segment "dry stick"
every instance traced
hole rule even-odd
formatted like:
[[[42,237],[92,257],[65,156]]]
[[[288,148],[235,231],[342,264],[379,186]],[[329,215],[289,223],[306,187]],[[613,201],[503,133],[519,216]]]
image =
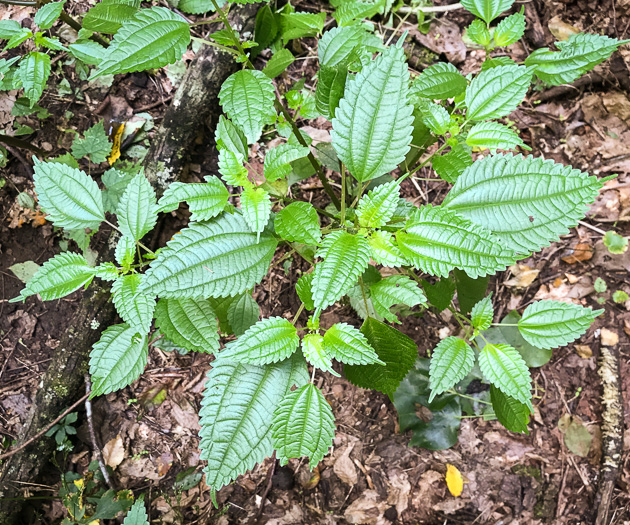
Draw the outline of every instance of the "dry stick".
[[[93,422],[91,401],[89,395],[92,389],[91,380],[89,374],[85,374],[85,379],[86,395],[88,396],[85,400],[86,415],[90,437],[93,449],[96,454],[100,469],[107,484],[111,489],[115,489],[115,488],[107,470],[103,457],[101,448],[97,441]]]
[[[265,505],[265,501],[269,493],[272,486],[273,476],[275,471],[276,465],[276,452],[274,451],[271,457],[271,465],[269,468],[267,475],[267,480],[265,488],[261,496],[261,503],[259,508],[256,514],[256,522],[260,519],[263,513]]]
[[[425,13],[436,13],[447,12],[463,8],[462,3],[456,3],[448,5],[440,6],[417,6],[419,7],[401,6],[397,11],[400,13],[416,13],[420,12]]]
[[[73,404],[66,410],[54,420],[43,429],[34,436],[28,440],[18,447],[11,451],[4,454],[0,455],[0,460],[3,460],[19,452],[40,438],[49,430],[62,419],[71,412],[88,398],[91,392],[88,392],[80,399]]]

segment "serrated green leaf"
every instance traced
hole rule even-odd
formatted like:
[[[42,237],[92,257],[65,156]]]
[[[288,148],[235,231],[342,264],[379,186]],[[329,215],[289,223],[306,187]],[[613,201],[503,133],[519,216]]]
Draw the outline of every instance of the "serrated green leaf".
[[[606,36],[586,33],[572,34],[565,42],[555,42],[560,51],[555,52],[545,48],[536,50],[525,60],[525,64],[534,68],[535,75],[545,82],[551,85],[558,85],[571,82],[607,59],[619,46],[629,41],[620,41]]]
[[[513,252],[500,245],[490,232],[444,207],[427,205],[420,208],[407,222],[404,230],[396,233],[398,245],[404,257],[412,263],[414,267],[432,275],[446,277],[453,268],[460,268],[473,278],[501,271],[514,262],[515,258]]]
[[[131,327],[126,324],[117,324],[109,327],[103,332],[99,341],[94,345],[90,354],[90,359],[89,363],[92,382],[92,397],[116,391],[129,385],[139,377],[147,364],[148,350],[146,335],[140,335],[135,327]]]
[[[462,339],[455,337],[448,337],[439,342],[432,353],[429,373],[431,393],[429,399],[430,404],[436,396],[450,389],[467,376],[474,366],[475,358],[475,354],[472,348]]]
[[[490,69],[495,67],[509,65],[516,65],[515,61],[509,57],[505,56],[497,56],[499,57],[486,58],[482,64],[481,67],[482,70]]]
[[[219,150],[228,150],[240,155],[244,159],[248,157],[248,150],[247,139],[242,130],[229,120],[222,115],[221,115],[215,131],[215,141]]]
[[[528,367],[518,352],[511,346],[504,344],[486,344],[481,351],[478,358],[479,366],[485,379],[498,388],[505,394],[525,404],[530,410],[534,410],[531,403],[531,378]]]
[[[103,280],[111,282],[115,281],[119,277],[119,273],[118,269],[114,263],[110,262],[106,262],[101,264],[95,268],[95,276]]]
[[[127,274],[116,279],[112,286],[112,299],[117,311],[124,322],[141,333],[147,333],[150,328],[155,308],[155,299],[139,290],[139,286],[142,278],[140,274]]]
[[[450,115],[444,107],[424,99],[418,99],[415,106],[419,109],[423,123],[436,135],[444,135],[448,130],[450,126]]]
[[[244,334],[234,341],[230,342],[220,354],[221,360],[232,360],[237,362],[255,365],[264,365],[285,360],[297,350],[299,344],[299,340],[296,329],[291,322],[281,317],[271,317],[258,322],[246,330]]]
[[[190,221],[203,221],[211,219],[223,211],[228,201],[229,193],[227,189],[217,177],[208,175],[205,179],[207,183],[186,183],[174,182],[167,188],[158,204],[158,212],[169,212],[177,209],[180,202],[185,201],[192,213]]]
[[[8,302],[17,302],[38,293],[44,301],[58,299],[65,296],[90,283],[96,272],[95,268],[89,266],[85,258],[77,253],[66,252],[57,255],[44,263],[21,291],[19,295]]]
[[[560,347],[572,342],[583,335],[596,317],[602,314],[604,310],[593,310],[576,304],[547,300],[541,300],[533,303],[526,308],[522,317],[518,322],[518,329],[525,340],[537,347],[544,349],[550,349]]]
[[[620,255],[626,252],[628,248],[628,239],[623,237],[617,233],[611,230],[608,230],[603,237],[603,244],[607,247],[609,252],[612,254]]]
[[[400,197],[400,189],[397,181],[392,181],[378,186],[361,198],[356,211],[360,226],[367,228],[377,228],[386,224],[392,217],[398,205]]]
[[[125,191],[128,184],[133,178],[135,174],[111,168],[104,173],[101,177],[101,180],[105,188],[102,193],[103,203],[105,211],[112,213],[115,213],[121,198]]]
[[[295,60],[295,58],[291,52],[287,48],[282,48],[273,55],[262,70],[268,77],[273,79],[285,71]]]
[[[304,336],[301,342],[301,348],[304,358],[314,367],[323,371],[326,371],[337,377],[341,376],[332,367],[332,357],[324,347],[323,342],[323,338],[320,334],[312,333]]]
[[[84,138],[77,136],[74,140],[72,146],[72,154],[77,160],[87,156],[93,162],[97,164],[106,161],[112,150],[112,146],[105,131],[102,119],[96,124],[85,131]]]
[[[62,45],[60,40],[55,37],[50,37],[44,36],[42,32],[37,32],[35,35],[35,44],[43,47],[47,49],[55,50],[60,51],[68,51],[68,49]]]
[[[269,221],[272,206],[269,193],[262,188],[255,188],[245,188],[240,197],[242,211],[245,220],[253,232],[259,236]]]
[[[491,402],[496,416],[500,423],[507,429],[513,432],[529,434],[527,426],[529,422],[530,414],[530,410],[527,405],[505,394],[492,384],[490,390]]]
[[[326,16],[325,12],[316,13],[298,12],[281,13],[280,18],[280,26],[282,38],[285,44],[292,39],[315,35],[322,33]]]
[[[241,128],[250,144],[255,142],[259,139],[264,125],[274,121],[276,115],[274,107],[275,96],[272,81],[263,72],[255,70],[242,70],[233,74],[223,83],[219,95],[221,105],[228,116],[237,126]]]
[[[75,43],[68,45],[68,50],[70,54],[84,63],[90,65],[99,65],[106,53],[106,48],[96,42],[90,40],[85,42]]]
[[[474,78],[466,90],[465,102],[468,109],[467,116],[469,120],[483,120],[502,117],[511,113],[524,99],[530,84],[533,71],[532,67],[507,65],[496,67],[482,71]]]
[[[136,252],[136,242],[131,236],[121,236],[117,243],[115,250],[115,258],[118,263],[125,268],[130,268],[134,261]]]
[[[493,35],[494,41],[496,45],[502,47],[510,45],[518,41],[523,36],[526,25],[525,15],[521,12],[519,13],[515,13],[503,19],[496,27]]]
[[[273,453],[271,430],[275,410],[294,385],[299,388],[308,383],[309,377],[305,362],[301,356],[295,354],[292,359],[262,367],[218,359],[209,373],[200,412],[200,438],[201,459],[209,461],[205,470],[207,483],[213,490],[217,490],[251,468]]]
[[[227,311],[227,319],[235,335],[240,336],[245,333],[248,329],[258,321],[260,314],[260,308],[250,293],[245,293],[233,299]]]
[[[155,325],[167,338],[177,345],[190,351],[206,353],[217,353],[219,349],[219,339],[217,319],[209,301],[201,299],[184,298],[180,299],[160,299],[155,308]]]
[[[244,219],[238,214],[224,214],[210,221],[193,223],[178,234],[163,248],[146,273],[143,285],[146,292],[154,293],[161,297],[219,297],[234,296],[252,288],[265,276],[277,245],[277,240],[269,233],[263,232],[257,242],[257,235],[251,231]]]
[[[415,96],[434,100],[439,98],[441,100],[454,97],[464,92],[467,86],[467,82],[465,78],[452,64],[439,62],[425,69],[414,81],[410,90],[410,94]]]
[[[594,201],[602,184],[595,178],[576,169],[539,158],[508,155],[492,155],[476,162],[464,171],[445,199],[443,206],[489,230],[507,246],[522,253],[528,253],[546,246],[568,232],[587,211],[587,205]]]
[[[366,18],[368,19],[378,13],[383,11],[384,2],[375,2],[356,0],[349,0],[339,4],[333,15],[340,26],[350,26],[358,21]]]
[[[306,157],[311,152],[308,148],[301,146],[290,144],[282,144],[267,151],[264,162],[264,176],[267,182],[272,182],[285,177],[291,172],[292,168],[290,163],[298,159]]]
[[[421,281],[423,289],[427,297],[430,304],[440,312],[447,309],[454,297],[456,289],[456,285],[453,279],[448,277],[444,277],[432,284],[424,279]]]
[[[454,184],[458,178],[464,171],[469,166],[473,164],[470,147],[465,144],[459,143],[449,152],[445,154],[433,157],[432,161],[432,166],[438,176],[449,183]]]
[[[311,204],[306,202],[293,202],[276,214],[274,224],[276,233],[285,240],[292,242],[297,242],[307,244],[319,244],[321,237],[321,232],[317,212]]]
[[[475,19],[468,27],[465,33],[465,37],[467,37],[473,42],[479,45],[484,47],[489,45],[492,39],[490,32],[486,23],[485,23],[480,19]]]
[[[142,495],[133,505],[127,514],[123,522],[123,525],[150,525],[148,519],[145,507],[144,499]]]
[[[307,274],[303,274],[298,280],[296,284],[296,292],[300,300],[304,305],[306,310],[314,310],[315,307],[312,295],[312,288],[313,272]]]
[[[381,230],[377,230],[372,233],[369,238],[370,254],[373,260],[382,265],[388,267],[398,267],[409,264],[395,244],[391,233]]]
[[[358,181],[363,182],[380,176],[396,168],[408,152],[412,134],[413,108],[408,101],[408,89],[409,73],[402,48],[394,46],[387,49],[378,57],[366,65],[347,85],[332,122],[333,128],[331,132],[332,141],[339,158],[346,166],[348,170]]]
[[[126,22],[132,18],[138,11],[141,3],[137,0],[103,0],[94,6],[88,11],[83,19],[82,24],[83,28],[90,31],[108,34],[115,34],[122,26]]]
[[[353,235],[344,231],[337,231],[328,235],[323,239],[322,246],[316,255],[324,260],[315,265],[314,276],[312,285],[313,299],[316,308],[323,309],[333,304],[350,290],[368,265],[370,252],[367,240],[361,234]]]
[[[185,52],[190,41],[190,31],[188,23],[179,15],[163,7],[156,6],[138,11],[132,18],[124,21],[114,38],[97,70],[92,73],[90,80],[100,76],[132,72],[158,68],[174,63],[182,57]]]
[[[344,27],[335,27],[324,33],[318,42],[318,55],[320,67],[325,66],[332,68],[339,66],[345,67],[351,60],[357,48],[363,44],[373,45],[380,44],[380,39],[376,36],[368,32],[363,25],[358,24]]]
[[[51,71],[51,63],[50,56],[44,53],[33,51],[22,58],[19,64],[18,73],[24,89],[24,96],[28,98],[32,107],[40,98],[44,90]]]
[[[0,39],[9,39],[15,35],[20,34],[23,28],[20,23],[16,20],[0,20]]]
[[[482,19],[488,24],[500,14],[510,9],[514,2],[514,0],[462,0],[461,5],[471,13]]]
[[[370,286],[370,296],[376,312],[388,321],[395,323],[399,322],[397,316],[389,310],[394,305],[402,304],[411,307],[421,304],[426,304],[426,297],[416,282],[404,275],[392,275]]]
[[[516,149],[518,147],[528,150],[532,150],[529,146],[525,145],[517,132],[501,123],[490,121],[477,123],[468,133],[466,140],[466,144],[472,147],[495,150],[497,149],[506,150]]]
[[[121,232],[126,236],[138,241],[155,226],[157,219],[157,201],[155,192],[143,172],[139,172],[128,184],[123,195],[120,200],[117,210],[117,216]]]
[[[386,364],[352,365],[344,365],[344,374],[349,381],[359,387],[375,389],[389,395],[395,392],[401,381],[412,367],[417,357],[417,348],[414,341],[394,328],[372,318],[368,317],[361,328],[361,332],[366,338],[369,345],[375,350],[378,358]]]
[[[248,177],[248,171],[244,165],[244,158],[238,153],[237,153],[224,149],[219,151],[219,158],[218,162],[219,172],[224,182],[229,185],[240,186],[248,186],[250,183]]]
[[[48,220],[52,221],[56,226],[71,229],[88,228],[97,229],[101,222],[105,220],[101,193],[96,182],[82,171],[63,164],[51,162],[42,162],[35,159],[34,176],[35,189],[37,193],[40,206],[48,215]]]
[[[277,452],[281,465],[287,464],[289,458],[300,458],[306,455],[309,459],[309,466],[311,470],[323,459],[332,445],[335,433],[334,416],[330,405],[317,387],[310,383],[300,388],[287,394],[275,411],[271,429],[273,445]]]
[[[279,29],[279,18],[278,14],[272,11],[267,3],[259,8],[256,16],[254,34],[254,39],[259,45],[251,51],[254,57],[258,56],[260,52],[271,45],[277,37]]]
[[[494,310],[492,302],[492,293],[482,299],[473,306],[470,315],[472,324],[475,330],[483,331],[488,329],[492,323],[494,315]]]
[[[65,0],[58,2],[52,2],[44,5],[39,8],[36,13],[34,19],[35,24],[41,29],[45,30],[51,28],[54,23],[59,17],[63,9]]]
[[[318,81],[315,94],[316,100],[316,108],[322,115],[330,120],[334,118],[337,107],[344,94],[348,72],[346,66],[331,67],[322,65],[318,74]]]
[[[359,330],[345,323],[336,323],[326,331],[323,340],[323,346],[325,353],[329,355],[336,360],[348,365],[358,365],[377,364],[386,365],[379,358],[374,349],[371,347],[366,338]]]

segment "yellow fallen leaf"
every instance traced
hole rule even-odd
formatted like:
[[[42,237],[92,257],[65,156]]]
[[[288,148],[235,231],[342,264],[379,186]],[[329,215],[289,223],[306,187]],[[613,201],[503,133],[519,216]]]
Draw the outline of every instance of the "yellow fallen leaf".
[[[121,140],[125,126],[124,122],[119,124],[113,135],[113,144],[111,153],[108,159],[109,164],[113,165],[120,156],[121,155],[120,148],[121,144]]]
[[[461,472],[454,466],[450,464],[447,464],[447,470],[445,478],[447,486],[451,494],[455,497],[459,497],[463,490],[463,478]]]

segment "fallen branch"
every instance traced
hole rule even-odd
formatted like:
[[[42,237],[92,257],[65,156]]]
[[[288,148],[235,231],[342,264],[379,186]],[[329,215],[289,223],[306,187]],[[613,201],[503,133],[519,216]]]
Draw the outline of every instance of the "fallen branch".
[[[93,420],[92,405],[89,395],[92,389],[91,379],[89,374],[85,374],[86,398],[85,397],[86,418],[87,420],[91,443],[97,458],[101,472],[106,483],[111,489],[115,488],[104,461],[101,447],[96,437]]]

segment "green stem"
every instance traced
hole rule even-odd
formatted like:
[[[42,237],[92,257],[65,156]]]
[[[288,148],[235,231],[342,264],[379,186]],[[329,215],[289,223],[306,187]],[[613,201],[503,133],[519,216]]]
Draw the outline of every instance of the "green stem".
[[[305,307],[306,306],[302,303],[299,308],[294,317],[292,321],[292,325],[293,323],[294,327],[300,315],[301,314]]]
[[[191,39],[201,43],[208,46],[213,47],[232,54],[239,55],[239,52],[236,50],[228,47],[202,38],[196,37],[191,36]]]
[[[449,144],[445,143],[432,154],[428,156],[428,157],[412,170],[403,175],[398,181],[401,182],[428,164],[432,159],[435,156],[442,152]]]
[[[464,394],[459,393],[452,389],[446,391],[446,393],[449,393],[472,401],[477,402],[488,405],[492,405],[492,403]]]
[[[359,282],[365,307],[366,311],[366,316],[369,315],[369,309],[363,281],[362,277],[363,276],[359,277]]]
[[[345,224],[345,218],[346,196],[346,180],[345,169],[344,165],[340,161],[341,177],[342,188],[341,191],[341,207],[340,211],[341,215],[341,225],[344,226]]]

